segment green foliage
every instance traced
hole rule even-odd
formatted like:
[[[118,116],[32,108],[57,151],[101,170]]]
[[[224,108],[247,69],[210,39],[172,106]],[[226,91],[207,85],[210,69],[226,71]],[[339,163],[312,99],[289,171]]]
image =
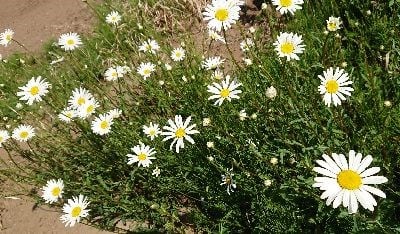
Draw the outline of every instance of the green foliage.
[[[106,3],[95,9],[101,20],[95,33],[84,40],[82,49],[67,53],[50,44],[46,56],[39,59],[17,55],[0,64],[0,80],[3,85],[0,112],[7,119],[0,126],[32,122],[39,134],[30,143],[31,151],[25,150],[17,144],[6,144],[4,148],[29,160],[20,174],[26,176],[28,181],[40,187],[49,179],[62,178],[66,186],[64,199],[81,193],[90,198],[90,220],[101,228],[113,230],[118,221],[133,221],[147,224],[146,231],[182,232],[190,227],[198,231],[213,232],[325,233],[400,232],[400,195],[398,188],[400,181],[400,136],[400,98],[399,59],[400,53],[398,1],[320,1],[305,1],[302,9],[292,16],[271,19],[263,14],[254,23],[267,23],[269,28],[258,27],[256,34],[256,49],[250,50],[251,66],[235,66],[230,57],[226,62],[231,68],[229,74],[242,83],[240,99],[214,106],[212,101],[208,101],[207,85],[212,83],[211,72],[201,69],[202,54],[198,39],[190,37],[191,32],[169,34],[155,27],[147,9],[157,6],[157,0],[140,7],[137,1],[126,3]],[[387,194],[387,199],[380,199],[374,213],[361,209],[357,215],[348,215],[345,209],[328,207],[319,197],[321,192],[312,186],[315,175],[312,169],[321,155],[334,152],[346,154],[351,149],[374,156],[374,166],[379,166],[389,182],[379,187]],[[57,120],[57,114],[65,107],[73,89],[80,86],[89,89],[101,104],[98,114],[114,108],[122,109],[123,117],[115,121],[110,134],[101,137],[92,133],[89,120],[76,120],[69,124]],[[191,116],[201,134],[194,135],[195,145],[187,144],[179,154],[169,150],[169,141],[164,143],[160,137],[151,142],[142,132],[142,126],[152,122],[167,126],[167,120],[179,114],[185,117]],[[317,89],[320,82],[318,76],[327,68],[340,66],[344,62],[348,63],[345,70],[349,73],[355,90],[345,103],[337,107],[326,107]],[[30,77],[39,75],[46,77],[53,87],[42,103],[16,110],[16,92]],[[281,62],[277,57],[272,44],[281,30],[302,34],[306,48],[299,61]],[[127,154],[140,141],[156,149],[156,157],[149,169],[127,164]],[[126,77],[112,83],[104,81],[103,74],[110,65],[125,65],[133,69]],[[160,55],[153,56],[138,52],[137,47],[148,38],[155,38],[161,46]],[[226,168],[233,168],[237,189],[228,196],[225,185],[219,185]],[[158,64],[156,73],[145,81],[135,71],[139,64],[148,61]],[[341,17],[345,24],[338,32],[340,39],[334,33],[324,34],[327,19],[332,15]],[[184,40],[187,57],[181,64],[169,60],[170,51]],[[123,24],[115,28],[103,22],[104,15],[115,9],[122,13]],[[272,84],[279,93],[275,99],[266,98],[265,92]],[[164,3],[179,18],[183,9],[173,8],[172,3]],[[162,170],[158,178],[150,175],[156,165]],[[242,121],[238,114],[243,108],[250,116]],[[66,57],[63,62],[53,65],[48,63],[61,56]],[[211,119],[211,126],[202,126],[203,117]],[[265,30],[271,33],[271,38],[261,38]],[[273,156],[279,160],[277,166],[270,163]],[[169,72],[163,63],[169,63],[174,67]],[[215,148],[206,147],[208,141],[214,142]],[[383,101],[390,101],[392,106],[386,107]],[[272,180],[270,187],[265,185],[266,180]]]

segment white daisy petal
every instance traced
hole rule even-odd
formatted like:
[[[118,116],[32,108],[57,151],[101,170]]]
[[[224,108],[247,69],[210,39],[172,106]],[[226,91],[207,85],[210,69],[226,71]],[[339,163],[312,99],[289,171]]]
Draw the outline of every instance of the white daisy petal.
[[[362,173],[371,163],[373,160],[372,156],[371,155],[367,155],[361,162],[359,168],[357,170],[358,173]]]
[[[358,201],[359,201],[363,208],[364,207],[366,209],[373,211],[373,206],[368,202],[366,197],[364,196],[362,191],[360,190],[355,190],[354,192],[356,196]]]
[[[348,209],[349,207],[349,212],[350,214],[355,213],[357,212],[358,208],[358,203],[357,198],[354,192],[350,192],[350,201],[349,205]]]
[[[333,203],[332,207],[335,208],[336,208],[342,203],[343,199],[344,191],[346,191],[342,189],[337,195],[333,202]]]
[[[363,185],[362,188],[363,189],[366,191],[378,196],[384,198],[386,198],[386,194],[382,191],[381,190],[371,186],[365,185]]]
[[[380,184],[385,183],[389,180],[386,177],[382,176],[369,176],[371,177],[366,177],[362,179],[364,185],[365,184]]]
[[[332,178],[336,178],[336,174],[335,174],[328,170],[324,168],[318,167],[314,167],[313,170],[321,174]]]
[[[367,177],[375,174],[379,172],[380,171],[380,167],[371,167],[360,174],[361,177]]]
[[[343,200],[343,206],[347,208],[348,206],[349,208],[350,198],[350,191],[346,189],[344,189]]]

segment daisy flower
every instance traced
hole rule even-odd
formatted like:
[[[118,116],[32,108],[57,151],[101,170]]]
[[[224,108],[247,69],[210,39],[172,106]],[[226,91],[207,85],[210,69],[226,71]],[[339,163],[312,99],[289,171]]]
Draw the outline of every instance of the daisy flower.
[[[222,183],[219,185],[226,185],[227,187],[227,192],[229,196],[230,194],[230,192],[234,192],[233,188],[234,189],[236,189],[236,184],[233,178],[234,174],[232,172],[233,169],[232,168],[230,169],[226,169],[226,174],[224,175],[222,175]]]
[[[242,85],[241,83],[237,83],[234,81],[230,82],[230,76],[228,75],[225,80],[223,80],[221,84],[215,82],[211,85],[207,86],[208,90],[207,91],[211,93],[212,94],[214,94],[208,98],[208,100],[217,99],[214,105],[219,105],[220,107],[225,99],[229,101],[233,99],[239,99],[238,93],[239,94],[243,92],[240,90],[236,90],[238,87]]]
[[[64,109],[58,116],[59,119],[64,122],[68,123],[74,118],[77,116],[76,110],[70,107],[68,107]]]
[[[292,33],[283,33],[281,32],[277,39],[277,41],[272,44],[276,46],[275,50],[277,51],[279,57],[286,57],[288,61],[292,59],[299,60],[299,58],[297,54],[302,54],[304,50],[305,45],[301,44],[303,42],[301,34],[300,36],[296,34]]]
[[[22,125],[21,125],[14,129],[12,134],[12,138],[19,141],[24,142],[25,142],[35,136],[35,132],[33,127],[29,125],[24,125],[26,124]]]
[[[2,45],[6,47],[8,46],[8,45],[12,40],[14,35],[14,31],[11,30],[11,29],[7,29],[2,33],[0,35],[0,45]]]
[[[95,111],[95,109],[99,107],[99,105],[97,101],[93,98],[91,99],[89,99],[85,104],[81,106],[77,109],[78,115],[80,118],[84,119],[92,115]]]
[[[386,177],[374,175],[380,171],[380,167],[372,167],[368,169],[367,168],[373,160],[370,154],[362,159],[362,154],[354,151],[350,149],[348,161],[343,154],[332,153],[332,158],[325,154],[321,156],[325,159],[315,161],[322,167],[314,167],[313,170],[324,176],[314,178],[315,184],[314,182],[313,187],[317,187],[324,191],[321,196],[321,199],[327,199],[326,203],[328,206],[332,204],[333,208],[337,208],[341,204],[348,209],[349,214],[356,213],[358,209],[358,203],[366,209],[373,211],[377,203],[375,199],[371,194],[384,198],[386,197],[385,193],[371,185],[384,183],[388,181]]]
[[[42,193],[43,191],[42,197],[45,201],[47,203],[51,204],[55,202],[57,202],[58,198],[62,198],[62,196],[64,185],[63,181],[61,179],[55,180],[54,179],[47,181],[47,185],[42,188]]]
[[[152,140],[160,134],[162,133],[159,128],[159,125],[157,124],[153,124],[151,121],[149,125],[149,126],[144,125],[143,128],[143,133],[150,137],[151,139]]]
[[[68,102],[70,106],[74,108],[78,108],[82,106],[88,102],[89,100],[93,98],[92,94],[87,90],[84,88],[80,87],[73,90],[72,95],[69,100]]]
[[[138,66],[137,71],[143,78],[145,81],[149,76],[150,78],[151,73],[155,71],[155,65],[150,62],[146,63],[141,63],[139,67]]]
[[[123,75],[121,76],[121,73],[118,73],[116,69],[117,68],[111,67],[106,70],[104,75],[105,79],[105,80],[110,81],[114,81],[118,79],[120,77],[124,76]]]
[[[63,209],[62,209],[65,214],[60,217],[61,222],[63,223],[67,223],[65,224],[66,228],[68,226],[73,227],[75,224],[80,222],[81,218],[87,217],[90,210],[86,209],[90,203],[85,196],[80,194],[78,197],[73,197],[72,199],[68,199],[68,203],[64,204]]]
[[[240,47],[243,52],[249,51],[251,47],[253,47],[255,45],[253,40],[251,38],[247,38],[240,43]]]
[[[91,128],[94,133],[99,135],[103,135],[107,134],[111,131],[111,127],[113,123],[113,120],[111,116],[107,114],[103,114],[93,120],[91,124]]]
[[[151,54],[156,54],[156,53],[160,48],[158,44],[155,40],[148,39],[148,40],[143,42],[142,45],[139,46],[139,51],[148,52],[153,53]]]
[[[208,36],[211,40],[218,41],[222,41],[220,42],[225,43],[225,39],[223,37],[213,30],[209,30],[208,35]]]
[[[66,51],[71,51],[77,48],[81,45],[82,45],[82,42],[79,35],[76,33],[72,33],[71,31],[70,33],[64,34],[61,35],[58,42],[58,46],[59,44],[63,50],[64,49]]]
[[[347,100],[344,95],[351,96],[351,92],[355,90],[351,87],[346,87],[347,85],[351,85],[353,81],[349,81],[349,77],[347,73],[343,69],[337,68],[334,70],[332,67],[327,70],[323,72],[323,76],[321,75],[317,76],[321,79],[321,84],[318,88],[319,92],[324,95],[323,99],[326,105],[329,107],[333,101],[334,106],[341,105],[341,101]]]
[[[107,15],[106,18],[106,22],[110,24],[118,25],[118,24],[121,20],[121,16],[117,11],[113,11]]]
[[[51,86],[47,81],[46,83],[44,78],[43,81],[41,76],[36,77],[38,78],[32,77],[32,79],[24,86],[18,88],[23,91],[17,92],[17,96],[19,96],[21,101],[28,101],[26,102],[28,105],[32,105],[36,100],[38,102],[42,100],[42,96],[46,95],[48,93],[48,89],[52,87]]]
[[[111,110],[106,114],[108,115],[112,118],[115,119],[113,118],[118,118],[122,115],[122,111],[116,108],[117,109],[113,109]]]
[[[196,127],[196,124],[190,125],[189,127],[190,119],[191,121],[191,116],[189,116],[184,122],[181,115],[176,115],[175,118],[175,122],[169,118],[168,122],[169,126],[164,126],[163,129],[167,131],[161,133],[161,135],[167,136],[162,141],[166,141],[170,139],[174,139],[173,140],[170,146],[171,151],[173,146],[176,142],[175,150],[178,154],[180,148],[184,148],[184,138],[192,144],[194,144],[195,143],[193,139],[190,135],[199,133],[199,131],[192,129]]]
[[[213,70],[218,68],[223,64],[225,60],[218,56],[214,57],[212,57],[208,58],[202,62],[202,67],[206,69],[207,70]]]
[[[158,166],[153,170],[152,175],[153,175],[157,177],[159,176],[161,171],[158,167]]]
[[[182,61],[184,59],[185,55],[185,50],[181,47],[177,48],[176,48],[172,51],[171,55],[171,59],[174,61],[179,62],[177,61]]]
[[[208,28],[212,30],[221,31],[222,29],[226,30],[230,28],[233,23],[234,25],[239,18],[240,5],[242,5],[245,3],[243,1],[235,0],[213,0],[212,3],[206,6],[205,12],[203,12],[204,20],[208,22]]]
[[[130,149],[136,154],[134,155],[130,154],[126,155],[129,157],[128,161],[128,165],[138,162],[138,166],[139,168],[142,164],[143,167],[149,167],[150,164],[152,164],[151,160],[156,158],[151,156],[157,152],[152,148],[149,148],[151,147],[144,145],[141,141],[140,144],[135,146],[136,147]]]
[[[10,137],[8,131],[2,130],[0,130],[0,146],[1,148],[3,143],[4,144]]]
[[[302,9],[302,7],[300,5],[304,3],[303,0],[272,0],[272,4],[276,6],[277,6],[277,10],[279,10],[281,14],[285,14],[288,12],[289,12],[293,15],[296,10]]]
[[[213,74],[212,75],[212,79],[218,80],[222,80],[224,78],[224,74],[219,70],[215,70]]]
[[[330,31],[338,31],[336,30],[340,29],[340,25],[343,23],[340,21],[340,17],[335,17],[331,16],[327,21],[326,19],[327,25],[327,29]]]

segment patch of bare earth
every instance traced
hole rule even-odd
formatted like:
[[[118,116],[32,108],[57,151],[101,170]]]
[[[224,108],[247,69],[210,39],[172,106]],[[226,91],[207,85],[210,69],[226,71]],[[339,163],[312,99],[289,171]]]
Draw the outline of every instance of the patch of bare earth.
[[[0,0],[0,32],[10,27],[15,33],[14,38],[21,43],[32,52],[40,51],[44,43],[53,38],[58,38],[60,34],[70,32],[89,33],[94,22],[94,18],[90,9],[80,0]],[[0,233],[18,234],[33,233],[70,233],[74,234],[83,233],[87,234],[108,233],[83,224],[79,224],[72,228],[66,228],[59,219],[61,215],[60,210],[53,209],[46,207],[36,207],[34,210],[34,203],[27,195],[29,191],[18,186],[13,182],[8,180],[4,181],[0,181]],[[24,52],[24,49],[13,42],[7,47],[0,47],[0,54],[4,57],[17,51]],[[6,152],[0,148],[0,158],[9,165],[12,165],[11,161]],[[1,164],[0,169],[3,169],[7,165]]]
[[[82,33],[90,31],[94,18],[89,8],[80,0],[0,0],[0,30],[3,31],[8,28],[12,29],[15,33],[14,38],[31,51],[36,51],[40,50],[45,42],[52,38],[58,38],[62,33],[73,32]],[[25,50],[13,42],[7,47],[0,47],[0,53],[3,57],[17,51],[23,52]]]

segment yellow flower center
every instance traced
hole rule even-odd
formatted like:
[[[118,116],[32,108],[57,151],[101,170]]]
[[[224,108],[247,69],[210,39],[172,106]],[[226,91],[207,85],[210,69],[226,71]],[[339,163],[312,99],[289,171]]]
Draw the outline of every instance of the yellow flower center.
[[[38,86],[35,86],[31,87],[30,92],[32,96],[33,94],[33,96],[38,94],[39,92],[39,87]]]
[[[75,43],[73,39],[68,39],[67,42],[68,45],[74,45]]]
[[[346,170],[342,171],[338,174],[337,179],[338,184],[343,188],[350,190],[354,190],[359,188],[362,184],[362,180],[359,174],[356,172],[352,170]]]
[[[81,207],[77,207],[79,206],[75,207],[74,207],[71,212],[71,216],[74,218],[78,217],[80,214],[82,210]]]
[[[177,58],[181,57],[181,53],[180,52],[176,52],[175,55]]]
[[[339,85],[337,81],[335,80],[329,80],[328,82],[327,80],[325,87],[326,85],[326,89],[328,93],[336,93],[338,91],[339,87]]]
[[[3,140],[4,138],[0,136],[0,143],[4,141]]]
[[[292,5],[292,0],[280,0],[280,5],[283,7],[288,7]]]
[[[153,129],[149,131],[149,135],[154,136],[156,133],[157,132]]]
[[[229,11],[225,8],[221,8],[217,10],[216,10],[215,14],[215,18],[220,21],[226,21],[228,19],[229,15]]]
[[[149,75],[151,72],[151,70],[149,69],[144,69],[143,72],[144,75]]]
[[[91,105],[89,106],[88,106],[86,110],[88,112],[86,113],[90,113],[94,111],[94,107],[95,106]]]
[[[111,20],[112,18],[112,21],[116,21],[116,16],[112,16]]]
[[[232,180],[231,179],[230,175],[229,177],[228,175],[225,179],[225,183],[228,185],[230,185]]]
[[[113,77],[117,77],[118,75],[118,73],[117,72],[113,72],[112,75]]]
[[[109,125],[107,121],[105,121],[105,120],[101,122],[100,126],[103,130],[104,129],[108,128]]]
[[[65,114],[66,116],[67,117],[71,119],[72,118],[72,114],[73,113],[69,112]]]
[[[147,156],[145,153],[140,153],[138,156],[138,160],[142,161],[145,160],[146,160]]]
[[[77,105],[81,105],[85,104],[86,100],[85,98],[81,97],[80,97],[77,102],[79,104]]]
[[[220,96],[224,98],[227,98],[230,94],[230,93],[229,89],[225,88],[220,91]]]
[[[7,36],[6,34],[6,39],[7,41],[11,41],[12,39],[12,37],[9,33]]]
[[[289,42],[286,42],[282,44],[281,47],[281,52],[285,54],[289,54],[293,53],[294,49],[294,47],[293,43]]]
[[[328,30],[332,31],[336,30],[337,26],[335,22],[329,22],[328,25]]]
[[[54,187],[56,188],[53,188],[51,192],[53,196],[59,196],[61,191],[62,190],[58,187]]]
[[[185,134],[185,129],[183,128],[178,128],[175,133],[175,134],[177,138],[181,138],[185,136],[186,132]]]
[[[23,138],[24,139],[28,137],[29,133],[27,131],[24,131],[20,132],[20,138]]]

